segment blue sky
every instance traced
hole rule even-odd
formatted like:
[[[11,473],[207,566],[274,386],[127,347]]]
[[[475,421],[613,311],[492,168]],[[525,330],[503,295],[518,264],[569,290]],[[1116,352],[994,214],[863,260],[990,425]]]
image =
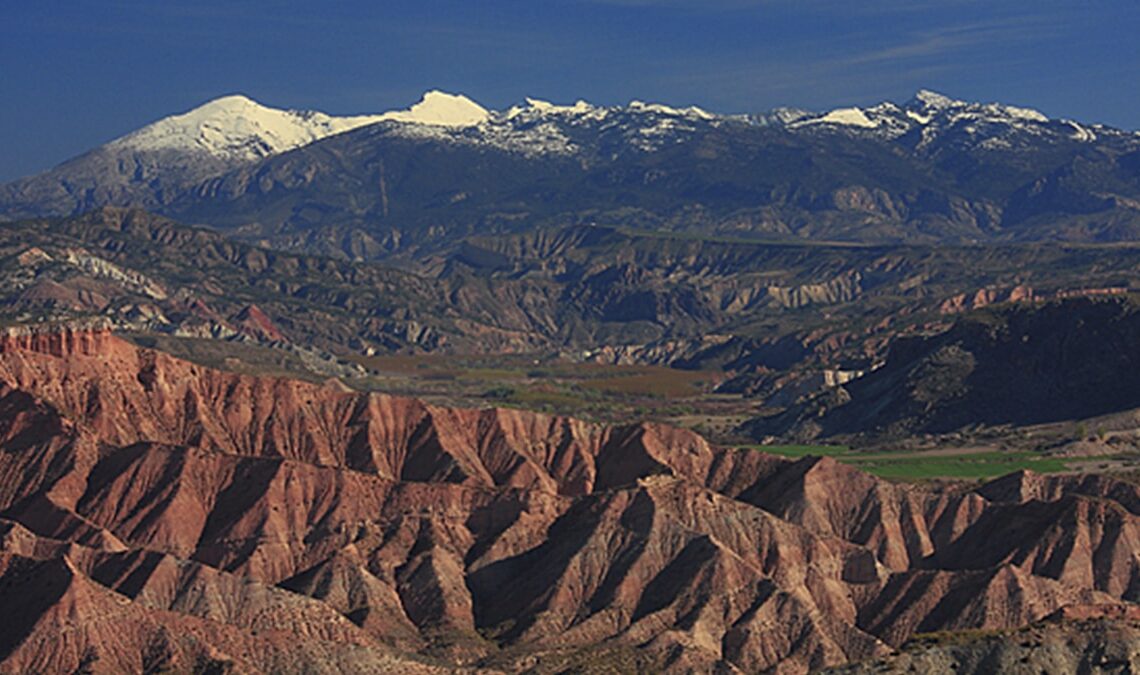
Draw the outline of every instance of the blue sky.
[[[382,2],[203,0],[182,3],[133,0],[8,0],[0,13],[0,182],[41,170],[156,119],[228,93],[243,93],[274,107],[315,108],[338,114],[375,112],[409,105],[428,88],[462,92],[490,108],[507,107],[528,95],[566,103],[582,97],[598,104],[619,104],[635,99],[701,106],[721,112],[753,112],[783,105],[817,109],[906,99],[923,87],[971,100],[1000,101],[1034,107],[1052,115],[1140,130],[1140,4],[1134,0],[871,0],[844,2],[829,0],[431,0]]]

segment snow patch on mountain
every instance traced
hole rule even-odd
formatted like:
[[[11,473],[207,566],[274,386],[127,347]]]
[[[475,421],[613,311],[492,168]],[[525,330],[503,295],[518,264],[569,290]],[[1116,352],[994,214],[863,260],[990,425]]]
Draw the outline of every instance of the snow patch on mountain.
[[[933,117],[932,115],[924,115],[912,110],[907,110],[906,113],[907,117],[919,124],[924,125],[929,123]]]
[[[871,120],[864,111],[858,108],[839,108],[831,111],[819,117],[800,121],[789,125],[793,127],[814,124],[829,124],[867,128],[875,128],[880,126]]]
[[[760,126],[775,126],[779,127],[792,125],[792,124],[812,117],[816,114],[804,109],[784,107],[780,107],[771,110],[765,113],[761,113],[752,117],[753,121]]]
[[[602,109],[583,100],[578,100],[574,105],[561,105],[539,99],[527,97],[524,105],[511,107],[505,114],[507,120],[529,113],[535,113],[543,115],[576,116],[594,113]]]
[[[633,111],[653,113],[675,117],[688,117],[705,120],[712,120],[719,117],[696,106],[691,106],[684,108],[674,108],[663,104],[651,103],[646,103],[638,100],[634,100],[629,103],[628,108]]]
[[[964,101],[954,99],[937,92],[925,89],[921,89],[914,95],[914,101],[929,109],[936,110],[944,109],[955,106],[963,106],[968,104]]]
[[[425,93],[420,101],[407,110],[391,111],[378,116],[382,121],[395,121],[422,125],[461,128],[474,126],[486,121],[491,116],[487,110],[464,95],[455,95],[435,90]]]
[[[1050,121],[1048,117],[1042,113],[1034,109],[1011,106],[1004,106],[993,104],[1000,110],[1010,117],[1010,118],[1044,123]]]
[[[643,152],[652,152],[688,137],[702,124],[718,124],[730,117],[715,115],[697,107],[676,108],[660,104],[635,101],[626,106],[604,107],[580,100],[569,106],[535,98],[526,98],[524,102],[501,112],[489,112],[470,125],[447,128],[431,128],[421,125],[408,125],[389,131],[405,137],[423,138],[468,145],[483,146],[530,156],[547,155],[572,155],[581,151],[581,147],[571,139],[578,133],[620,135],[630,147]]]
[[[1081,142],[1093,142],[1097,140],[1097,134],[1088,128],[1083,126],[1076,122],[1069,120],[1065,120],[1064,123],[1070,127],[1073,131],[1070,137]]]
[[[1042,113],[1033,109],[996,103],[973,103],[959,100],[927,90],[920,90],[906,108],[922,117],[948,117],[953,121],[968,119],[975,119],[994,122],[1014,122],[1018,121],[1040,123],[1046,123],[1051,120]]]
[[[112,150],[199,152],[222,158],[243,161],[252,161],[300,147],[326,137],[380,121],[382,116],[372,115],[337,117],[314,111],[279,110],[264,106],[244,96],[232,95],[211,101],[186,113],[165,118],[109,143],[106,147]]]

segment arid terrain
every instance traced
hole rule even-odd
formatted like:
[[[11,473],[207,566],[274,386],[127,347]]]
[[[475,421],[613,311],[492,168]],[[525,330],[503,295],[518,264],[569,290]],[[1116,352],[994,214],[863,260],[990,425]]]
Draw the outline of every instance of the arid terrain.
[[[352,392],[332,381],[322,384],[217,371],[134,346],[98,328],[12,328],[0,341],[0,516],[3,520],[4,669],[66,672],[181,671],[495,670],[549,672],[598,669],[793,673],[883,657],[931,632],[1013,630],[1054,615],[1061,632],[1089,606],[1132,616],[1140,591],[1140,488],[1130,482],[1095,476],[1045,476],[1023,471],[971,488],[890,484],[828,458],[785,459],[759,451],[713,446],[691,432],[654,424],[607,426],[525,411],[447,409],[406,398]],[[909,659],[963,659],[927,651]],[[1135,649],[1119,657],[1135,664]]]

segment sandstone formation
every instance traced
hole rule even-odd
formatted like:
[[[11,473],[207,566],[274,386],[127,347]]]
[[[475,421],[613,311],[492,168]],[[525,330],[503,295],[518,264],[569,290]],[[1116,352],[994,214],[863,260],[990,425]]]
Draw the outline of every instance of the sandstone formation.
[[[11,329],[0,337],[0,605],[0,672],[191,671],[286,672],[594,669],[794,673],[887,656],[917,634],[948,630],[1016,628],[1076,606],[1109,607],[1126,618],[1140,599],[1140,488],[1108,478],[1011,475],[976,489],[929,489],[885,483],[827,458],[782,459],[751,450],[716,448],[689,432],[647,423],[610,427],[523,411],[444,409],[411,399],[218,371],[133,346],[98,327],[82,329]]]

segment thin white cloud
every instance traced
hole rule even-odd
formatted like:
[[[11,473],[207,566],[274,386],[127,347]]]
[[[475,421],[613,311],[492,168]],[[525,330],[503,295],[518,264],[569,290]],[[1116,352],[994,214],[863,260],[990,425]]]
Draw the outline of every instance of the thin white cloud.
[[[890,43],[866,39],[845,41],[849,44],[863,44],[860,48],[844,49],[820,40],[788,54],[731,63],[720,60],[707,60],[699,63],[680,61],[661,65],[659,83],[662,89],[680,89],[712,106],[728,92],[733,100],[755,100],[757,109],[780,105],[815,107],[837,101],[871,103],[898,96],[909,87],[909,92],[960,75],[964,68],[977,67],[976,56],[982,53],[990,55],[987,68],[1009,68],[1026,66],[1023,45],[1048,38],[1059,32],[1059,16],[1044,16],[1032,21],[995,20],[982,22],[966,22],[898,35]]]

